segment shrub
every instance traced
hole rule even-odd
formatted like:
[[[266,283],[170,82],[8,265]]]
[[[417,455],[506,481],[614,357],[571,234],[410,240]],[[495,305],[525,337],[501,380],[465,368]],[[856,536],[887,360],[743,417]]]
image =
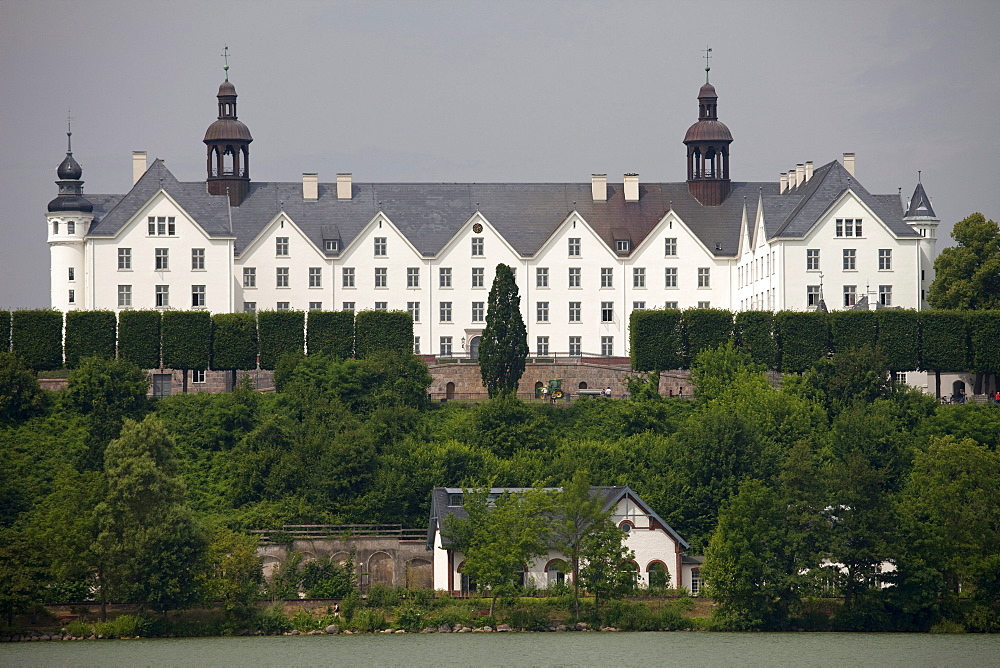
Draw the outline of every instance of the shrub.
[[[413,324],[411,315],[405,311],[362,311],[355,316],[355,356],[359,359],[367,358],[376,353],[384,351],[411,354],[413,350]]]
[[[396,620],[396,626],[410,632],[419,631],[422,627],[423,616],[415,607],[407,607],[400,612]]]
[[[626,631],[652,631],[661,629],[661,617],[648,606],[642,603],[633,602],[624,600],[611,601],[605,610],[603,622],[607,625]]]
[[[630,317],[630,344],[632,369],[642,371],[658,371],[682,368],[681,310],[675,309],[664,310],[634,310]]]
[[[777,347],[774,336],[774,314],[769,311],[743,311],[736,313],[734,323],[734,335],[739,349],[749,354],[755,363],[762,364],[769,369],[775,369],[777,365]]]
[[[257,364],[257,322],[251,313],[220,313],[212,316],[212,341],[211,368],[218,370],[246,370],[255,369]]]
[[[67,623],[64,629],[65,633],[75,637],[89,637],[93,632],[93,627],[91,624],[78,620]]]
[[[353,628],[358,631],[368,633],[382,630],[387,627],[386,618],[384,612],[378,609],[369,608],[358,611],[354,616],[352,623]]]
[[[691,620],[683,615],[683,607],[675,603],[669,603],[660,611],[659,620],[660,629],[671,631],[684,630],[692,627]]]
[[[119,314],[118,335],[118,355],[119,359],[130,362],[142,369],[148,369],[159,368],[160,362],[161,313],[157,311],[123,311]]]
[[[168,311],[163,314],[161,328],[162,355],[164,366],[173,369],[207,369],[210,361],[212,324],[210,314],[206,311]]]
[[[925,370],[950,372],[965,371],[968,367],[968,336],[965,313],[957,311],[925,311],[920,314],[921,344],[921,369]]]
[[[65,333],[65,349],[66,365],[71,368],[76,366],[84,357],[99,357],[103,359],[115,359],[117,319],[113,311],[71,311],[66,314]]]
[[[511,627],[528,631],[545,631],[549,629],[550,623],[548,616],[543,608],[532,605],[530,606],[521,606],[511,609],[507,614],[507,622]]]
[[[948,634],[965,633],[966,631],[965,627],[961,624],[955,621],[945,619],[931,626],[929,632],[933,634]]]
[[[7,310],[0,310],[0,352],[10,352],[11,316],[11,312]]]
[[[293,628],[302,632],[306,632],[320,629],[326,626],[322,619],[314,617],[310,612],[302,608],[298,608],[294,613],[290,621]]]
[[[304,313],[300,311],[260,311],[258,315],[258,322],[260,361],[261,369],[273,370],[282,357],[289,354],[300,356],[303,354],[304,333]]]
[[[283,610],[283,604],[279,603],[274,604],[259,612],[254,619],[253,624],[256,628],[264,633],[272,633],[289,631],[293,628],[291,620],[288,619]]]
[[[340,610],[342,615],[347,622],[351,621],[355,613],[361,602],[360,596],[356,590],[354,590],[342,599],[340,603]]]
[[[786,373],[807,371],[818,360],[825,357],[829,351],[829,331],[827,314],[820,312],[804,312],[782,311],[774,315],[780,354],[780,370]]]
[[[354,353],[355,321],[353,311],[309,311],[307,325],[307,347],[309,355],[321,353],[335,359],[345,359],[353,357]]]
[[[730,311],[721,309],[695,309],[686,309],[683,313],[684,330],[686,343],[686,356],[685,363],[689,366],[696,356],[703,351],[715,349],[729,342],[733,334],[733,315]]]
[[[27,367],[36,371],[57,369],[62,366],[62,337],[63,317],[61,312],[53,310],[19,310],[13,312],[11,327],[11,336],[12,350],[21,357]]]
[[[436,627],[443,625],[454,626],[458,624],[465,626],[471,625],[473,616],[472,611],[468,604],[460,602],[456,602],[448,605],[436,612],[432,617],[428,618],[428,625]]]
[[[399,604],[402,597],[402,590],[381,584],[374,584],[369,589],[367,596],[367,607],[376,608],[390,608]]]
[[[127,637],[148,636],[150,629],[150,620],[144,617],[129,615],[126,614],[108,622],[99,622],[94,625],[95,634],[107,637]]]
[[[875,348],[877,340],[877,330],[878,316],[876,311],[833,311],[828,316],[830,327],[832,350],[836,353],[844,350],[865,347]]]
[[[885,355],[890,371],[905,371],[917,369],[920,365],[919,348],[919,326],[918,313],[913,310],[882,309],[875,311],[878,322],[878,330],[877,339],[878,347]]]

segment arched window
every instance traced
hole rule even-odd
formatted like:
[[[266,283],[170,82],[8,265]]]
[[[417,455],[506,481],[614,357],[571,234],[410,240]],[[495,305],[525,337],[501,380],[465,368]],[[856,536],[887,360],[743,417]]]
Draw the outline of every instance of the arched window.
[[[583,381],[582,380],[579,384],[579,389],[588,389],[588,385],[587,382]]]
[[[457,571],[460,575],[460,589],[462,594],[468,594],[477,591],[477,583],[469,578],[470,577],[463,572],[465,564],[463,560],[457,568]]]
[[[649,563],[647,567],[647,578],[649,589],[664,589],[668,587],[670,583],[670,575],[668,570],[663,562],[657,560]]]
[[[456,387],[454,382],[448,382],[446,386],[446,398],[450,400],[454,399],[455,393],[455,387]]]
[[[549,561],[545,568],[546,578],[546,582],[548,586],[559,585],[564,584],[566,579],[566,571],[567,567],[566,562],[560,559],[554,559]]]

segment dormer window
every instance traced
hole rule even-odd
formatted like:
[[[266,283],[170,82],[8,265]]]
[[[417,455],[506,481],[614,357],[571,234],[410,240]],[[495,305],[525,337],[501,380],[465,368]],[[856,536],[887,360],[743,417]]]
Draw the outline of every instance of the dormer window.
[[[325,240],[325,250],[328,252],[339,252],[339,240],[327,239],[329,240]]]
[[[630,251],[631,244],[629,240],[619,239],[621,240],[616,240],[616,252],[626,252]]]
[[[449,507],[460,507],[464,505],[464,493],[449,493],[449,497],[448,502]]]

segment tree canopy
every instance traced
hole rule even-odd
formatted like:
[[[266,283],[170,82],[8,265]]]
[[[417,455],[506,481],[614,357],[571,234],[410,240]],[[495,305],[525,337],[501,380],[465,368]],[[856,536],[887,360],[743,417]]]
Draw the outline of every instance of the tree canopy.
[[[935,262],[935,279],[929,288],[928,301],[934,308],[951,309],[1000,309],[1000,228],[996,222],[977,212],[956,223],[951,234],[957,245],[940,250]]]

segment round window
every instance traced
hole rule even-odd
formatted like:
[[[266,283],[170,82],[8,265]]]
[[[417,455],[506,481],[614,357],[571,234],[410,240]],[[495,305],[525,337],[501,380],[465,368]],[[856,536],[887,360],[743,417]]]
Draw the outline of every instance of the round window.
[[[483,227],[481,223],[475,223],[473,227],[473,229],[474,233],[478,234],[482,232],[483,231]]]

